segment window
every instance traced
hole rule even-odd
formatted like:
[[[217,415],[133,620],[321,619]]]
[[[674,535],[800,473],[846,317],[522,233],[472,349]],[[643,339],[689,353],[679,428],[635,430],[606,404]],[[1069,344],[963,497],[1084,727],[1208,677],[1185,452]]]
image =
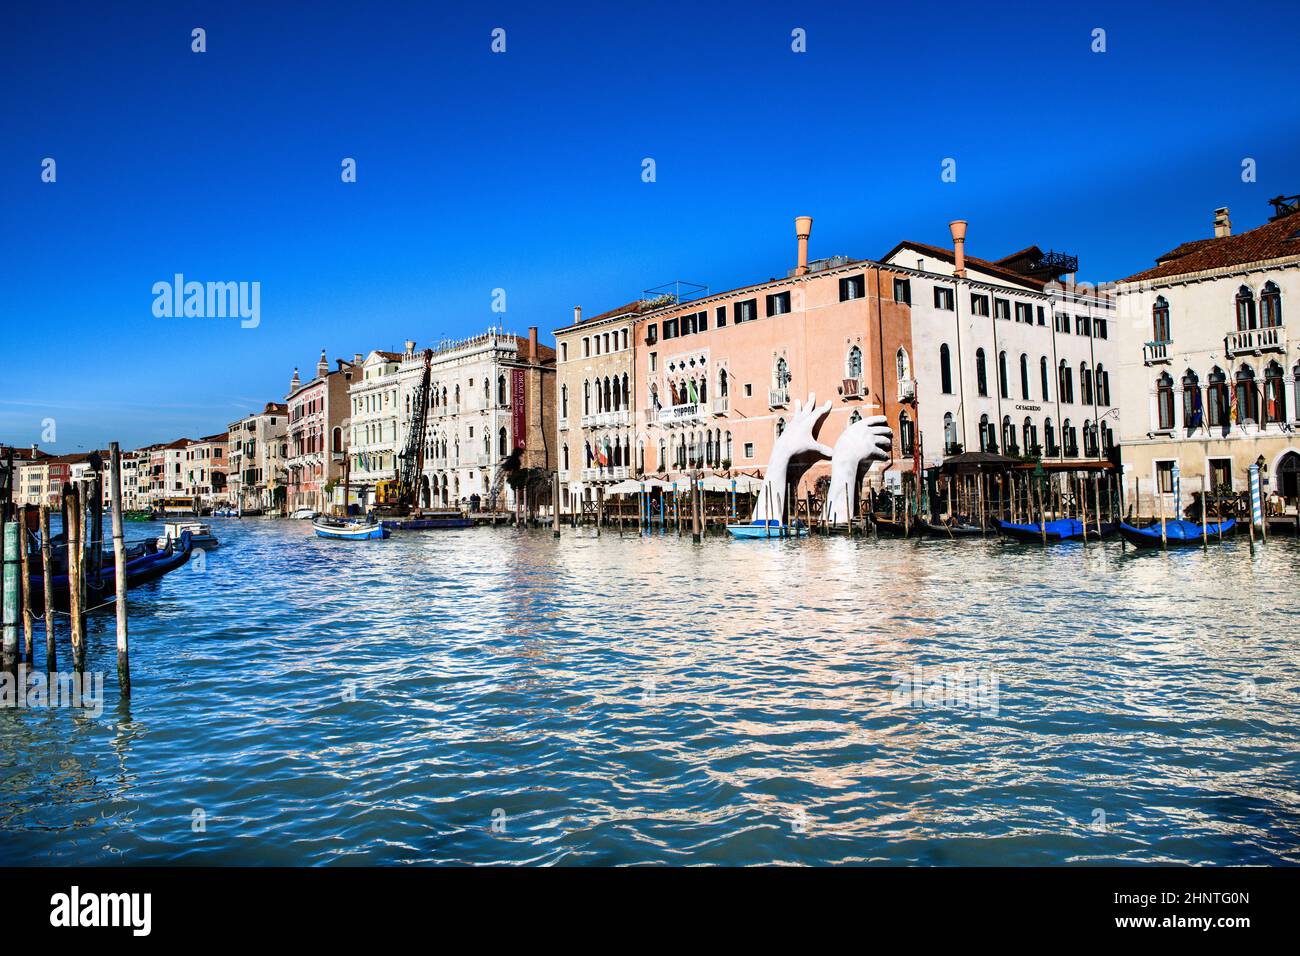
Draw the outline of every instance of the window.
[[[1072,371],[1063,358],[1060,362],[1058,370],[1058,396],[1060,401],[1064,403],[1073,403],[1074,399]]]
[[[933,291],[934,303],[934,307],[939,310],[952,311],[954,307],[954,294],[951,288],[940,286],[935,286]]]
[[[747,459],[752,459],[754,456],[754,446],[752,442],[748,442],[743,444],[744,456]]]
[[[1093,333],[1095,338],[1104,340],[1108,338],[1108,320],[1102,317],[1095,317],[1093,320]]]
[[[906,351],[900,347],[896,354],[896,369],[899,383],[910,381],[910,362]]]
[[[507,397],[506,380],[503,375],[498,377],[497,388],[497,401],[498,405],[503,406],[507,405]]]
[[[1259,423],[1259,398],[1253,369],[1243,363],[1236,376],[1237,410],[1237,418],[1239,423],[1249,422],[1254,423]]]
[[[1189,429],[1199,427],[1202,423],[1203,413],[1202,397],[1198,378],[1195,372],[1188,369],[1182,378],[1183,400],[1183,426]]]
[[[754,321],[757,317],[757,299],[749,299],[747,300],[739,301],[733,304],[733,320],[736,325],[746,321]]]
[[[1097,458],[1098,452],[1096,426],[1093,422],[1085,422],[1083,430],[1084,456],[1090,458]]]
[[[568,360],[567,347],[567,342],[562,342],[560,345],[560,361],[563,362]]]
[[[907,304],[911,304],[910,279],[895,278],[893,282],[894,298],[896,302]]]
[[[678,337],[679,331],[679,321],[677,317],[670,319],[665,319],[663,323],[663,337],[665,341]]]
[[[1026,324],[1033,324],[1032,306],[1027,303],[1016,302],[1015,305],[1015,321]]]
[[[1086,405],[1093,404],[1093,378],[1086,362],[1080,364],[1080,386],[1082,403]]]
[[[1269,281],[1262,287],[1259,304],[1260,308],[1260,325],[1265,328],[1278,326],[1282,325],[1281,297],[1279,288],[1274,282]]]
[[[1230,417],[1229,408],[1229,392],[1226,379],[1226,374],[1216,366],[1211,372],[1208,378],[1207,395],[1208,400],[1207,417],[1209,426],[1226,426],[1229,422]]]
[[[1256,321],[1255,303],[1253,294],[1247,286],[1243,285],[1239,290],[1236,297],[1236,317],[1238,330],[1247,330],[1257,328]]]
[[[987,414],[981,416],[979,424],[980,440],[981,451],[993,453],[997,453],[997,437],[994,425],[991,423]]]
[[[1009,398],[1008,370],[1007,365],[1007,355],[1005,351],[999,353],[999,396],[1004,399]]]
[[[1052,419],[1049,416],[1045,421],[1044,430],[1044,434],[1046,446],[1046,454],[1050,456],[1054,456],[1059,454],[1059,448],[1056,443],[1056,439],[1054,427]]]
[[[914,450],[914,426],[907,412],[904,411],[899,414],[899,424],[900,446],[902,455],[909,456],[913,454]]]
[[[1173,381],[1167,372],[1161,374],[1156,383],[1156,394],[1157,428],[1161,430],[1172,430],[1174,426],[1174,412]]]
[[[1062,429],[1062,438],[1064,449],[1064,453],[1066,457],[1078,457],[1079,448],[1078,450],[1077,430],[1068,418],[1063,424]]]
[[[658,328],[657,323],[650,323],[646,329],[646,337],[645,341],[647,345],[653,345],[657,343],[658,339]]]
[[[945,449],[945,455],[952,455],[959,454],[958,439],[956,427],[953,415],[950,411],[944,414],[943,422]]]
[[[771,316],[786,314],[790,312],[790,291],[785,291],[780,293],[770,294],[766,296],[766,315]]]
[[[653,353],[649,353],[649,369],[652,373],[657,371],[657,353],[651,352]]]
[[[839,279],[840,302],[863,298],[865,293],[865,275],[857,275]]]
[[[715,311],[715,328],[722,328],[726,326],[727,322],[727,311],[725,306],[718,306]]]
[[[980,316],[989,316],[989,298],[987,295],[971,293],[971,310],[973,315]]]
[[[567,418],[568,414],[568,395],[567,384],[561,386],[560,396],[561,400],[561,405],[560,416],[563,418]]]
[[[952,385],[952,375],[950,351],[949,347],[945,342],[940,349],[940,357],[941,391],[945,394],[952,394],[953,390]]]
[[[743,389],[745,397],[752,397],[752,383],[745,383]]]
[[[1280,423],[1286,421],[1286,399],[1283,381],[1284,374],[1282,367],[1275,361],[1269,364],[1265,371],[1264,405],[1265,423]]]
[[[1040,357],[1040,372],[1042,400],[1046,402],[1050,401],[1049,383],[1048,362],[1046,356]]]
[[[1014,456],[1018,454],[1019,450],[1017,446],[1017,432],[1011,420],[1010,416],[1004,416],[1002,424],[1002,438],[1003,450],[1005,454]]]
[[[1217,458],[1209,460],[1211,490],[1225,489],[1232,490],[1232,462],[1230,458]]]
[[[1155,463],[1157,488],[1159,493],[1164,494],[1172,494],[1174,489],[1173,472],[1175,462],[1171,461],[1159,461]]]
[[[1001,298],[994,298],[993,303],[994,312],[993,317],[997,319],[1009,320],[1011,316],[1010,305],[1009,300]]]
[[[1023,422],[1022,430],[1023,436],[1023,442],[1025,453],[1029,455],[1037,455],[1039,452],[1037,440],[1037,431],[1031,418],[1026,416]]]
[[[1036,317],[1038,326],[1045,326],[1045,308],[1040,305],[1036,307]]]
[[[589,338],[583,338],[582,343],[583,353],[583,357],[590,357],[591,351],[591,343]],[[651,325],[648,335],[652,335],[655,327]],[[653,339],[648,338],[648,342]]]
[[[1110,405],[1109,374],[1100,363],[1096,368],[1094,378],[1097,404],[1102,405]]]
[[[1030,394],[1028,358],[1026,354],[1022,353],[1019,361],[1020,379],[1022,400],[1026,401],[1030,400]]]
[[[863,372],[863,362],[861,349],[855,345],[849,351],[846,364],[846,378],[861,380]]]
[[[1170,317],[1168,301],[1162,296],[1158,296],[1153,305],[1152,312],[1153,343],[1168,343],[1171,339]]]
[[[977,387],[978,395],[988,397],[988,391],[986,365],[984,349],[980,348],[976,354],[976,365]]]
[[[1063,313],[1054,313],[1054,330],[1060,334],[1070,334],[1070,327],[1069,316]]]

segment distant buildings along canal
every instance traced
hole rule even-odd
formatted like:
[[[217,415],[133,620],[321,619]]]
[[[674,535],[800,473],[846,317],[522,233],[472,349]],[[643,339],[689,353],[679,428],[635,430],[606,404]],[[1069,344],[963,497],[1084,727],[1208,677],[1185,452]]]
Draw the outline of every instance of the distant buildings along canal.
[[[229,469],[228,492],[230,504],[245,511],[265,511],[281,506],[287,493],[288,463],[288,407],[286,403],[268,402],[260,411],[249,414],[228,426]]]
[[[313,378],[303,383],[295,367],[286,401],[289,421],[287,433],[290,457],[286,463],[288,478],[288,510],[308,509],[319,512],[327,510],[336,484],[342,480],[345,449],[345,435],[350,409],[348,396],[355,365],[342,359],[336,359],[337,368],[331,370],[323,349]]]

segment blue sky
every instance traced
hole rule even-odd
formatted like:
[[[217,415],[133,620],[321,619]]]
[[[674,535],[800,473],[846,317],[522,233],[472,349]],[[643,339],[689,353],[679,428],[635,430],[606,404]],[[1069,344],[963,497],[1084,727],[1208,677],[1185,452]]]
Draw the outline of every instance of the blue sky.
[[[1290,56],[1278,28],[1295,17],[1291,5],[1234,3],[1231,17],[1209,4],[1021,4],[996,15],[983,5],[737,4],[570,5],[278,4],[225,2],[119,5],[45,3],[11,8],[0,44],[0,274],[7,373],[0,394],[0,441],[30,444],[52,417],[61,452],[118,440],[126,446],[214,432],[267,400],[282,400],[293,366],[311,370],[323,346],[331,357],[472,333],[496,321],[517,332],[566,324],[576,303],[591,315],[678,277],[722,289],[780,274],[793,263],[793,216],[814,215],[811,255],[880,256],[902,238],[945,243],[949,219],[969,219],[968,252],[994,258],[1033,243],[1079,254],[1082,277],[1101,281],[1134,273],[1176,242],[1209,235],[1213,208],[1228,204],[1238,231],[1265,220],[1269,196],[1300,192],[1300,136]],[[154,317],[152,285],[178,273],[196,280],[261,282],[261,325],[243,330],[236,319]],[[207,30],[207,53],[191,53],[191,28]],[[357,183],[340,181],[342,158],[356,158]],[[506,29],[506,53],[490,52],[493,28]],[[506,316],[491,312],[494,288],[506,289]],[[1257,182],[1241,182],[1244,157],[1257,160]],[[1107,52],[1091,53],[1092,29],[1105,29]],[[43,158],[56,159],[57,182],[41,182]],[[792,29],[806,30],[807,53],[791,51]],[[941,182],[941,162],[957,160],[957,182]],[[656,182],[640,179],[645,157],[656,160]]]

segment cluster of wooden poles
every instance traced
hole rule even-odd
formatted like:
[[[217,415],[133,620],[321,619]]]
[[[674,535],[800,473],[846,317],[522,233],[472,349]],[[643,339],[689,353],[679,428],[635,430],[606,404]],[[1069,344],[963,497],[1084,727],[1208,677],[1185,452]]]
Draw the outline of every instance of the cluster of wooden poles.
[[[44,613],[46,672],[57,673],[55,610],[55,564],[50,529],[50,506],[7,506],[3,528],[3,626],[2,663],[4,670],[17,676],[20,666],[35,667],[34,620],[31,586],[33,557],[28,544],[33,531],[39,530]],[[70,641],[73,667],[78,674],[85,673],[86,637],[87,589],[88,575],[102,573],[103,545],[100,528],[102,517],[102,474],[97,472],[86,494],[72,484],[64,488],[62,506],[67,569]],[[118,680],[123,699],[131,697],[125,565],[125,539],[121,501],[121,464],[119,444],[110,444],[111,511],[114,564]],[[88,514],[94,518],[88,542],[86,532]]]

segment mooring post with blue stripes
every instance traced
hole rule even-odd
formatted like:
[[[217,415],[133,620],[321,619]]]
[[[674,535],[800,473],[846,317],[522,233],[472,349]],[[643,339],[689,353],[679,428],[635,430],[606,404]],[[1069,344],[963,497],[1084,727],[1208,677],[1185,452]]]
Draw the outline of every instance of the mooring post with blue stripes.
[[[3,629],[2,660],[4,672],[16,675],[18,662],[18,634],[20,557],[19,552],[20,542],[19,525],[17,521],[6,521],[3,525]]]
[[[1260,493],[1259,468],[1257,464],[1251,464],[1249,468],[1249,484],[1251,515],[1250,519],[1251,525],[1250,532],[1251,549],[1253,553],[1255,535],[1255,526],[1263,524],[1262,513],[1262,505]]]

